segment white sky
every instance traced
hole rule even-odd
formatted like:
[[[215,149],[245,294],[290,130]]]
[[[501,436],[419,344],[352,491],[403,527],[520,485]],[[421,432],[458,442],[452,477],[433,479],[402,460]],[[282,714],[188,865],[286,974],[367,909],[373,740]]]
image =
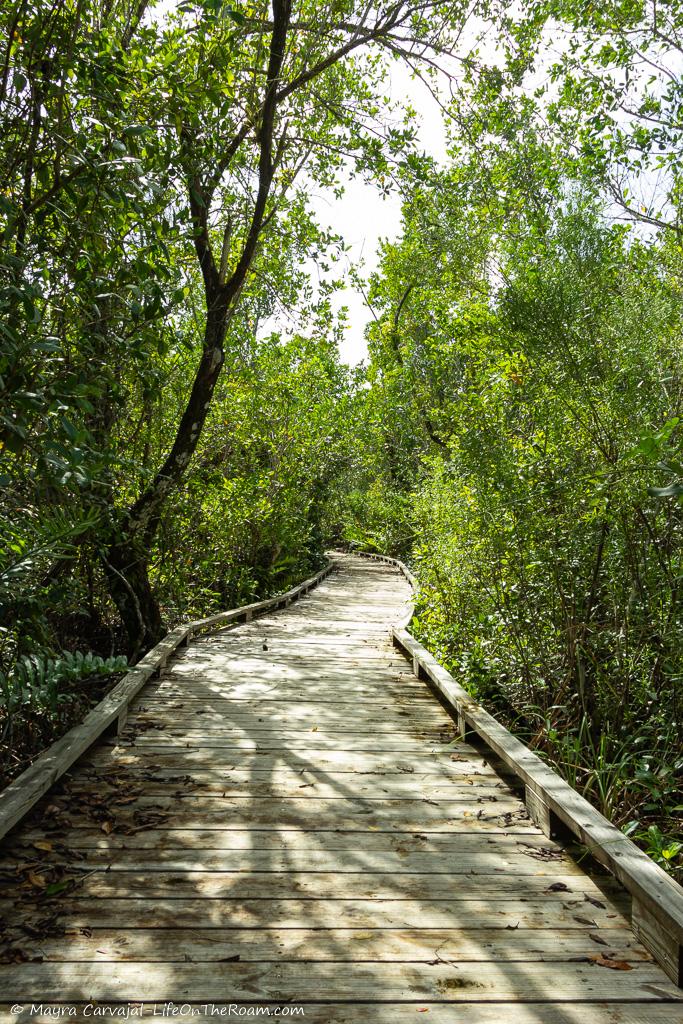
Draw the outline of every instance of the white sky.
[[[342,235],[350,250],[345,256],[344,266],[334,268],[339,277],[353,265],[360,266],[364,277],[377,268],[379,244],[383,240],[397,238],[401,227],[401,199],[395,192],[386,198],[371,184],[356,179],[347,182],[345,194],[339,201],[331,197],[314,197],[312,205],[320,224]],[[438,160],[446,160],[446,135],[440,108],[423,82],[411,78],[409,70],[404,65],[393,65],[391,73],[390,96],[409,102],[417,112],[418,140],[423,150]],[[340,350],[341,360],[353,365],[367,356],[367,346],[364,335],[366,325],[373,318],[361,293],[352,286],[336,294],[333,305],[336,310],[346,305],[348,312],[348,326]]]

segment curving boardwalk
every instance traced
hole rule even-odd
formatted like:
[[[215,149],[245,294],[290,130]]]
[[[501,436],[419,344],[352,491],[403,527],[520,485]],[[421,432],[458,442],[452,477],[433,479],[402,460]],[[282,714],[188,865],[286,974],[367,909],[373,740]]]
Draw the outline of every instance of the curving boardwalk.
[[[345,555],[334,574],[294,607],[192,644],[134,703],[125,732],[97,745],[4,843],[2,865],[3,961],[0,974],[1,1019],[52,1020],[47,1007],[32,1013],[30,1004],[145,1003],[144,1013],[164,1014],[163,1003],[189,1004],[173,1019],[216,1020],[261,1013],[329,1024],[419,1021],[502,1024],[682,1024],[683,996],[632,937],[624,895],[610,879],[587,875],[560,846],[546,839],[528,818],[523,804],[483,751],[458,740],[452,720],[389,642],[388,626],[404,615],[411,593],[400,574],[388,566]],[[218,1012],[235,1003],[242,1011]]]

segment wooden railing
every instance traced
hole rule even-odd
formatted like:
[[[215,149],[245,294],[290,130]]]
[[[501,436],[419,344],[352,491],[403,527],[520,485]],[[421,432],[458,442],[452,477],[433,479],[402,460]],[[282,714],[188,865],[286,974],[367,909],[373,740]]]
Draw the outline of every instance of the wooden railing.
[[[664,871],[541,759],[489,714],[411,634],[405,622],[392,627],[394,642],[412,660],[414,675],[428,681],[444,703],[454,714],[462,737],[478,736],[511,770],[524,784],[526,807],[531,817],[548,837],[570,833],[579,839],[596,859],[610,870],[632,896],[631,922],[634,933],[678,986],[683,988],[683,889]],[[363,556],[394,565],[400,570],[413,587],[417,586],[416,578],[401,561],[387,556],[357,552]]]
[[[0,839],[16,824],[93,743],[112,726],[119,732],[124,726],[129,704],[149,679],[160,674],[177,648],[186,645],[196,634],[235,623],[246,622],[263,613],[290,604],[322,581],[334,567],[331,561],[321,571],[283,594],[178,626],[148,652],[88,714],[85,719],[39,755],[32,765],[0,792]]]

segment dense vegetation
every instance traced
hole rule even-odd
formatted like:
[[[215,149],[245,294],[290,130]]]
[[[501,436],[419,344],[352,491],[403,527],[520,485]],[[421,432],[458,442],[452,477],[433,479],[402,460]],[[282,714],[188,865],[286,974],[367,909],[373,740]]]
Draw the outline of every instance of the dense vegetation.
[[[92,0],[19,0],[2,6],[0,331],[0,681],[5,775],[9,775],[101,693],[110,676],[150,647],[171,624],[283,588],[321,562],[327,544],[347,543],[397,554],[412,562],[423,585],[414,628],[460,679],[672,871],[680,864],[683,692],[681,594],[683,538],[681,160],[683,9],[640,3],[523,2],[514,20],[497,4],[389,3],[182,3],[174,10]],[[369,365],[351,370],[337,358],[343,320],[333,315],[334,267],[344,244],[317,225],[310,199],[317,190],[339,196],[351,171],[403,196],[403,227],[367,286]],[[419,152],[411,110],[389,109],[387,75],[398,60],[435,87],[448,78],[449,162],[440,166]]]

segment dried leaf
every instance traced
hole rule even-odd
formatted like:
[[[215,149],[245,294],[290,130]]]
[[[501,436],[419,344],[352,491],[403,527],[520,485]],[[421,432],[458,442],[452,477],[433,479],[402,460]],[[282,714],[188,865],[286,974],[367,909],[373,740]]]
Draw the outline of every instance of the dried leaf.
[[[34,841],[31,845],[36,849],[43,851],[50,852],[53,848],[53,843],[49,841],[45,840]]]
[[[589,937],[593,942],[606,946],[609,944],[598,934],[596,933],[589,933]]]
[[[592,962],[599,966],[613,970],[626,971],[633,970],[633,966],[625,961],[614,960],[602,954],[597,954],[590,957]]]

